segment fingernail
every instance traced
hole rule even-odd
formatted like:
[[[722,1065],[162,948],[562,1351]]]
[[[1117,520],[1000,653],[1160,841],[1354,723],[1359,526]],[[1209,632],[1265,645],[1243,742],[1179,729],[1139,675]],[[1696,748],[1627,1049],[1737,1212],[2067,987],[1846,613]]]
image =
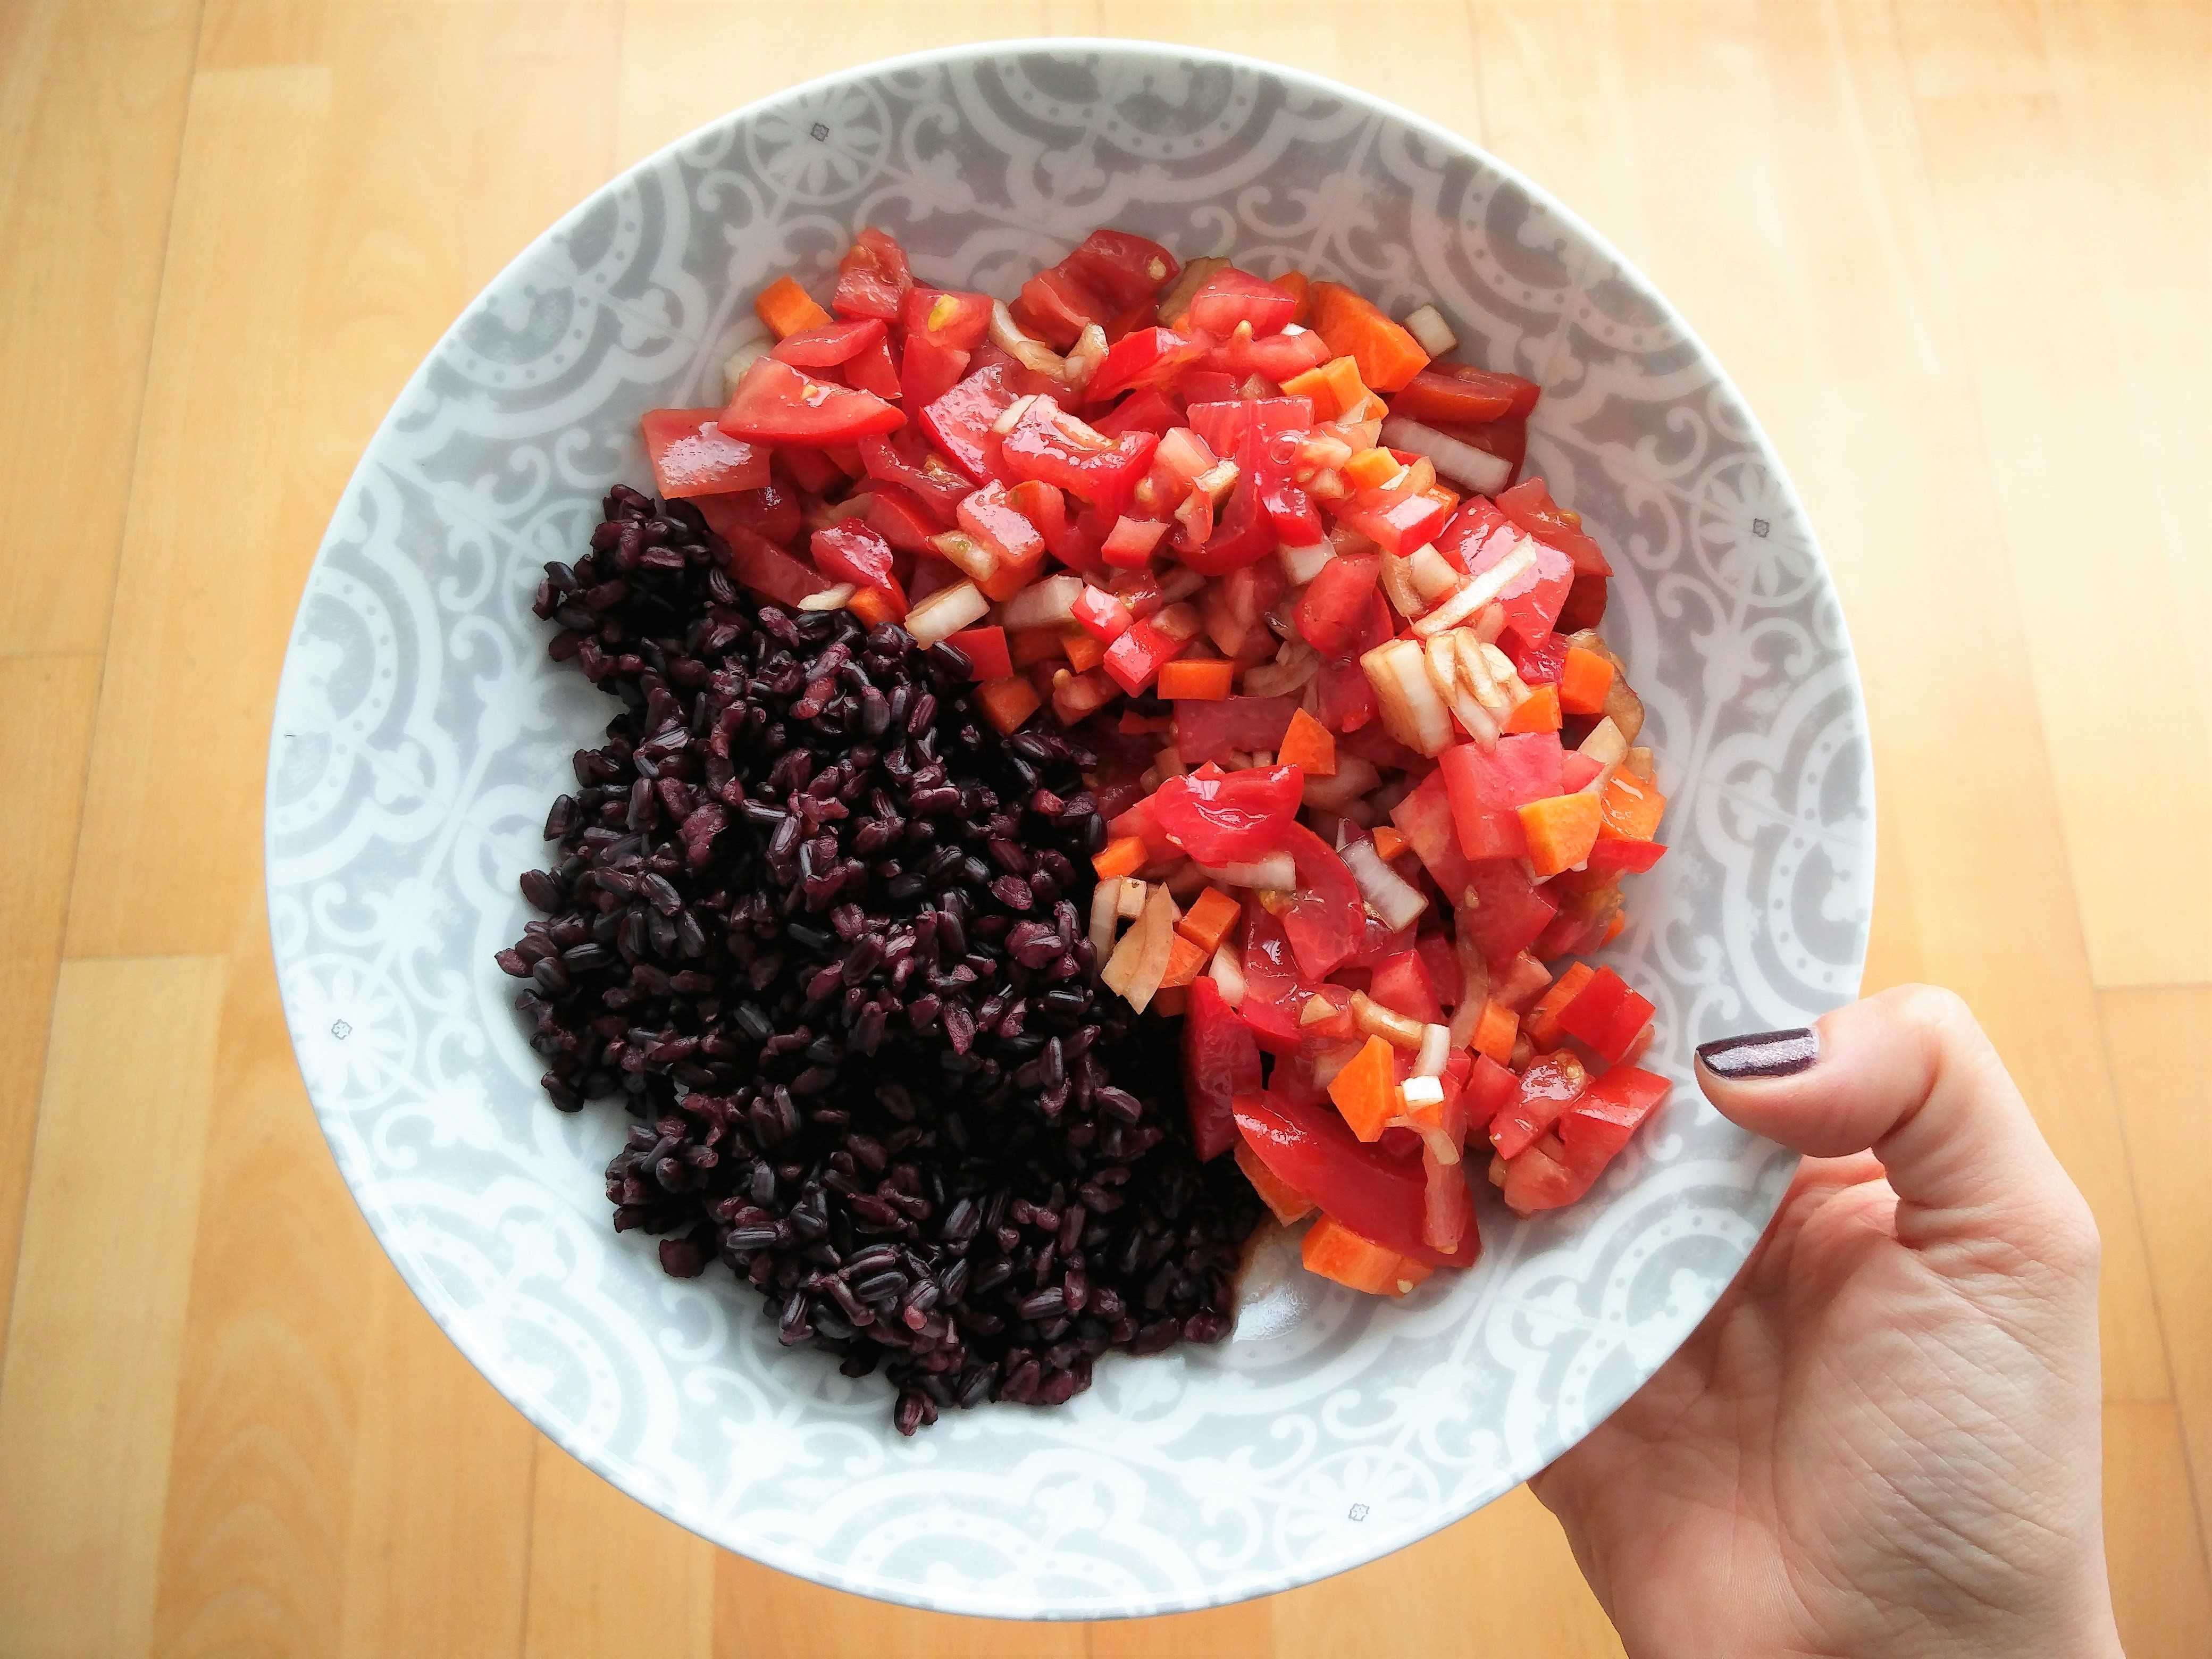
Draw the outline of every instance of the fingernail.
[[[1812,1029],[1802,1027],[1728,1037],[1699,1045],[1696,1051],[1698,1060],[1711,1074],[1723,1080],[1736,1081],[1777,1078],[1801,1073],[1814,1065],[1820,1053],[1817,1033]]]

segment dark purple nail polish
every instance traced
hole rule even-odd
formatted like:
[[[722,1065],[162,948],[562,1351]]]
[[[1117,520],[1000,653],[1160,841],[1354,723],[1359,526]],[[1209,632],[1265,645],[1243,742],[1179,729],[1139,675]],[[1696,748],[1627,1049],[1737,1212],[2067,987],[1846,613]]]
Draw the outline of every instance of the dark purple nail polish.
[[[1728,1081],[1753,1080],[1793,1075],[1811,1067],[1819,1056],[1818,1035],[1814,1030],[1802,1027],[1723,1038],[1698,1046],[1698,1060],[1715,1077]]]

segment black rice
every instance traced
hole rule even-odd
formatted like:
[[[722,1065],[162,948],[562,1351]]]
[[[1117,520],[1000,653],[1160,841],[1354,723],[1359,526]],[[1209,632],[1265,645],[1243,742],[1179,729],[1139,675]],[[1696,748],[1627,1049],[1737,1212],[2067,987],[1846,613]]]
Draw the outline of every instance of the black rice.
[[[1089,1385],[1095,1360],[1113,1347],[1143,1354],[1227,1333],[1240,1244],[1259,1218],[1256,1198],[1225,1160],[1201,1167],[1188,1146],[1172,1041],[1103,989],[1080,921],[1105,827],[1083,774],[1096,757],[1063,732],[1036,729],[1004,740],[979,715],[959,652],[836,613],[748,605],[728,573],[728,550],[690,506],[616,488],[583,558],[547,565],[534,609],[558,626],[549,650],[621,702],[603,744],[575,754],[576,790],[554,802],[544,828],[556,860],[520,877],[522,896],[542,914],[498,962],[527,985],[519,996],[556,1107],[616,1096],[638,1121],[606,1173],[616,1229],[659,1233],[663,1270],[691,1278],[717,1260],[757,1289],[784,1344],[826,1350],[849,1376],[885,1372],[902,1433],[986,1399],[1058,1404]]]

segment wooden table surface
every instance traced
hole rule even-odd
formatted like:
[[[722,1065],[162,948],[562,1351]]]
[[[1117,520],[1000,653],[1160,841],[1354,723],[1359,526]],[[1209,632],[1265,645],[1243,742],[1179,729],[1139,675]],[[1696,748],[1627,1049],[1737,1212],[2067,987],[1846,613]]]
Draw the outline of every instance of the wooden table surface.
[[[534,1432],[440,1336],[368,1236],[315,1128],[287,1046],[265,937],[258,839],[264,739],[289,617],[328,514],[362,445],[418,359],[473,292],[538,230],[619,167],[737,103],[864,58],[995,33],[1127,33],[1248,49],[1386,94],[1479,140],[1558,191],[1651,273],[1729,364],[1792,468],[1829,551],[1865,673],[1882,805],[1870,987],[1926,977],[1964,992],[1989,1025],[2103,1225],[2108,1538],[2124,1632],[2136,1659],[2212,1651],[2205,1522],[2212,1499],[2212,5],[2175,3],[1360,4],[932,0],[793,6],[639,0],[13,0],[0,8],[1,494],[12,503],[0,616],[0,742],[21,803],[0,886],[0,1653],[1332,1655],[1562,1655],[1620,1652],[1553,1525],[1525,1491],[1393,1559],[1273,1601],[1139,1626],[1014,1626],[913,1613],[817,1589],[718,1552],[616,1493]]]

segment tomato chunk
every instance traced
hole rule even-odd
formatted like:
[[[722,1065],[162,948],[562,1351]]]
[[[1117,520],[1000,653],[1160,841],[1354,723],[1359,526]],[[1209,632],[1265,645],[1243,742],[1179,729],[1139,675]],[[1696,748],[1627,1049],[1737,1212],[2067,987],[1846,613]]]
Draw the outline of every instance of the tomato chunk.
[[[641,418],[642,434],[659,494],[668,500],[760,489],[769,483],[769,453],[766,447],[728,435],[718,425],[722,410],[713,409],[649,410]]]
[[[1200,1161],[1209,1161],[1237,1143],[1233,1103],[1238,1095],[1256,1092],[1261,1086],[1261,1052],[1249,1028],[1239,1020],[1212,978],[1202,975],[1192,983],[1182,1036],[1183,1083],[1194,1144]]]
[[[773,444],[817,447],[849,443],[867,434],[892,432],[905,423],[899,408],[868,393],[817,380],[772,356],[756,361],[745,372],[719,421],[720,430],[732,437]]]
[[[1233,1103],[1237,1125],[1245,1141],[1279,1181],[1310,1197],[1325,1213],[1374,1243],[1434,1267],[1471,1267],[1480,1253],[1479,1236],[1471,1225],[1453,1251],[1438,1251],[1420,1237],[1425,1202],[1425,1180],[1419,1164],[1395,1159],[1376,1147],[1361,1145],[1333,1109],[1293,1102],[1279,1091],[1241,1094]]]
[[[1280,847],[1300,804],[1304,775],[1297,767],[1283,766],[1224,774],[1209,765],[1183,777],[1166,779],[1152,798],[1156,814],[1168,839],[1201,864],[1217,866],[1255,861]]]

